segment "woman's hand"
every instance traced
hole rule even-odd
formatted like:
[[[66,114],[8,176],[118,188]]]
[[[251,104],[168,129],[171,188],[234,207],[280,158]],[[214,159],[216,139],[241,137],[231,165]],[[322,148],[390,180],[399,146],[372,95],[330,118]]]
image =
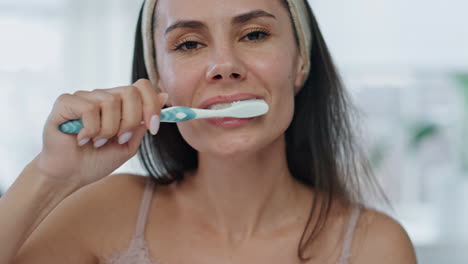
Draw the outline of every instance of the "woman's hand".
[[[99,180],[111,173],[136,154],[141,141],[148,128],[155,135],[159,127],[160,112],[167,99],[167,94],[158,94],[149,81],[142,78],[132,85],[108,89],[98,89],[91,91],[78,91],[73,94],[63,94],[57,99],[44,127],[43,136],[43,149],[33,162],[42,176],[55,181],[60,180],[67,184],[81,187]],[[83,129],[76,135],[63,133],[58,128],[60,124],[73,119],[81,119],[83,123]],[[145,124],[140,124],[143,119]]]

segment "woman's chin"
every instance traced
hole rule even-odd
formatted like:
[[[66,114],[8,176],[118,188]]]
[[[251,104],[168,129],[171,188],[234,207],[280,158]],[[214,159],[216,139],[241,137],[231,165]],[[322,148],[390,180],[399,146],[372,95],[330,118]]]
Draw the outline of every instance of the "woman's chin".
[[[181,133],[187,143],[190,145],[202,155],[206,154],[208,156],[228,158],[250,155],[255,155],[260,152],[264,151],[266,147],[276,141],[280,135],[276,135],[272,133],[266,133],[262,130],[251,128],[253,129],[246,129],[226,131],[206,134],[196,133],[189,133],[193,131],[181,129]]]
[[[248,138],[241,138],[233,139],[233,138],[222,140],[214,140],[207,144],[204,151],[202,150],[201,152],[205,152],[211,155],[228,158],[232,157],[236,157],[249,154],[258,152],[261,148],[258,141],[253,140],[251,136]]]
[[[231,150],[227,150],[229,151],[223,150],[213,150],[205,153],[207,154],[212,158],[217,159],[221,159],[225,160],[226,159],[236,159],[247,156],[248,155],[251,153],[255,153],[256,152],[251,150],[249,151],[239,149]]]

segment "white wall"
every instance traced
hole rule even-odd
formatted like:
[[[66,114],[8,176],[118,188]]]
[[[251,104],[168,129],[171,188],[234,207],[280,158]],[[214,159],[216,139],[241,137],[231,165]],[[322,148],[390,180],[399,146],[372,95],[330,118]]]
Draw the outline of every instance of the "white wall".
[[[322,30],[336,60],[341,67],[350,68],[377,67],[403,69],[409,68],[440,69],[468,69],[468,1],[464,0],[309,0],[321,25]]]

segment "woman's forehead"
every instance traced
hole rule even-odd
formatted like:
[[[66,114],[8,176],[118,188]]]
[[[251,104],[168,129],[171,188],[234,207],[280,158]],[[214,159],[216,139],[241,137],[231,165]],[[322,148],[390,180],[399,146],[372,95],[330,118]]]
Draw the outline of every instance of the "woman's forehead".
[[[284,7],[281,4],[281,0],[158,0],[155,14],[158,24],[169,24],[179,20],[219,20],[229,20],[237,15],[257,10],[262,10],[277,16],[277,12],[284,11]]]

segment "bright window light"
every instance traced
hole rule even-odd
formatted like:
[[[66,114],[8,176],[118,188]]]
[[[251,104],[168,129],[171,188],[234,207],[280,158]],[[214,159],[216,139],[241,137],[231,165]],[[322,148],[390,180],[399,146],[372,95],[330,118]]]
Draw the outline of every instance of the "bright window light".
[[[2,40],[0,44],[0,71],[7,72],[32,71],[32,72],[51,71],[59,68],[62,51],[62,37],[57,26],[43,19],[39,19],[33,20],[20,17],[0,17],[0,32],[2,32]]]

